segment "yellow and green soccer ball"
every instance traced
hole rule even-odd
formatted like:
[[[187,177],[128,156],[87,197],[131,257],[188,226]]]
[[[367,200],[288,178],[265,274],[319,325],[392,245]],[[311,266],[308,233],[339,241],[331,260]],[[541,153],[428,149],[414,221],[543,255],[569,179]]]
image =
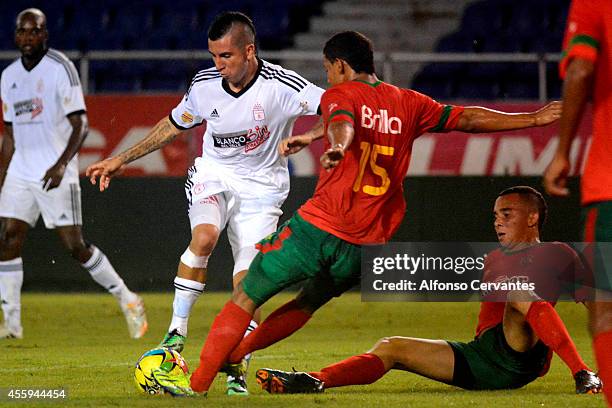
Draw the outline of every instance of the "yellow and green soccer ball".
[[[134,377],[137,388],[141,393],[152,394],[162,394],[163,391],[153,378],[151,373],[153,369],[160,368],[170,373],[181,373],[188,374],[188,368],[186,363],[182,356],[176,351],[163,348],[157,348],[145,352],[139,359],[135,366]]]

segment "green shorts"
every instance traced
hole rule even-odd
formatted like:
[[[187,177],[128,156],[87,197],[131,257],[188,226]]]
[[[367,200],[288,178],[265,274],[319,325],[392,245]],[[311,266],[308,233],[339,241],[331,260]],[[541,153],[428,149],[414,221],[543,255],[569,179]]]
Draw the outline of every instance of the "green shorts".
[[[593,271],[594,279],[594,287],[601,291],[612,292],[612,201],[605,201],[590,204],[582,209],[583,233],[583,238],[585,242],[591,242],[610,243],[597,246],[597,251],[593,252],[585,251],[585,259]],[[611,296],[609,292],[607,296]]]
[[[486,331],[473,341],[466,343],[448,341],[454,353],[455,359],[454,371],[452,384],[465,389],[474,390],[492,390],[520,388],[538,378],[548,362],[549,348],[539,341],[531,350],[524,352],[517,352],[508,345],[503,334],[503,324],[500,324]]]
[[[322,304],[331,298],[339,295],[359,283],[361,264],[361,247],[350,243],[318,228],[306,221],[297,212],[292,218],[279,227],[277,231],[264,239],[257,245],[260,251],[251,264],[247,274],[242,281],[243,291],[259,306],[285,288],[299,282],[309,280],[304,290],[311,299],[321,299]]]

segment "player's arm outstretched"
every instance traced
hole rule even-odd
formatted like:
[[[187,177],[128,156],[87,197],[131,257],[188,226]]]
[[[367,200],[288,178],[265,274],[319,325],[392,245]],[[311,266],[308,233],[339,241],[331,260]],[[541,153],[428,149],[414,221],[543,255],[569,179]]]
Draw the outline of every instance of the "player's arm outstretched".
[[[553,101],[535,112],[525,113],[507,113],[481,107],[465,107],[459,118],[454,130],[456,130],[473,133],[502,131],[507,130],[513,130],[534,127],[545,126],[554,122],[561,117],[562,107],[562,103],[558,101]]]
[[[70,123],[72,130],[68,143],[64,151],[53,166],[48,169],[42,179],[43,189],[48,191],[58,187],[63,179],[67,165],[70,161],[79,151],[88,133],[88,120],[86,114],[82,111],[70,113],[67,117]]]
[[[172,124],[169,118],[167,117],[158,122],[151,130],[146,137],[130,148],[115,156],[93,164],[88,167],[86,171],[86,176],[90,178],[90,182],[95,185],[98,176],[100,179],[99,186],[100,192],[108,188],[111,178],[121,173],[125,165],[158,149],[169,143],[177,137],[182,131]]]
[[[324,136],[324,130],[323,121],[321,117],[318,122],[308,131],[303,134],[291,136],[285,139],[280,142],[278,147],[280,155],[287,156],[297,153],[305,147],[311,144],[314,141]]]
[[[329,170],[337,166],[344,157],[346,151],[352,142],[354,135],[354,129],[352,124],[346,121],[335,121],[328,125],[327,135],[332,146],[328,150],[324,152],[320,159],[322,167]]]
[[[560,133],[559,144],[553,159],[545,171],[544,175],[543,184],[547,193],[557,196],[567,196],[570,191],[566,188],[567,178],[570,168],[569,154],[571,145],[574,138],[591,89],[594,75],[595,67],[593,62],[585,59],[575,58],[568,65],[563,88],[564,111],[560,121]]]
[[[12,124],[4,121],[4,134],[2,140],[2,149],[0,153],[0,193],[3,186],[7,171],[11,160],[15,150]]]

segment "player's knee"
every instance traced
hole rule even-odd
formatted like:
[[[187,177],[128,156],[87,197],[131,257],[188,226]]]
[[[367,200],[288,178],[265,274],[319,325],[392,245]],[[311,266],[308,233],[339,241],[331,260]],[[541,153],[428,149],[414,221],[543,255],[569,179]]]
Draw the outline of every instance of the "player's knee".
[[[219,234],[218,228],[212,225],[207,225],[203,226],[198,226],[193,230],[190,248],[195,255],[200,256],[209,256],[215,247],[218,240]]]
[[[394,337],[386,337],[379,339],[370,352],[379,356],[380,357],[387,356],[385,357],[390,357],[393,355],[393,351],[395,342]]]
[[[242,285],[240,282],[234,289],[232,295],[232,302],[244,310],[251,313],[251,315],[254,313],[258,306],[246,293],[243,289]]]
[[[12,229],[8,228],[3,231],[0,241],[0,249],[3,254],[11,254],[20,253],[26,236],[16,229]]]
[[[86,262],[91,256],[91,251],[87,247],[83,241],[77,240],[69,241],[65,242],[65,247],[68,252],[72,258],[82,263]]]

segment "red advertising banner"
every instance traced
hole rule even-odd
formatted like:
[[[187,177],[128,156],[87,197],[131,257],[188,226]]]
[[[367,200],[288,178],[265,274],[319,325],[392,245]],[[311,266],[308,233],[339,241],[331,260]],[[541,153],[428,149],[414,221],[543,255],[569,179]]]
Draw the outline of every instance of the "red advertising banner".
[[[458,132],[443,134],[426,134],[417,139],[414,146],[408,175],[434,176],[438,175],[453,176],[541,175],[552,156],[558,143],[558,124],[546,127],[491,134],[466,134]],[[126,96],[88,96],[86,100],[90,125],[90,132],[80,153],[80,167],[82,172],[91,163],[122,151],[142,139],[159,120],[168,115],[182,95]],[[185,176],[187,169],[201,152],[202,136],[206,126],[200,126],[182,135],[159,151],[154,152],[130,164],[123,175],[129,176]],[[318,141],[308,148],[290,157],[293,174],[297,176],[317,175],[319,168],[319,157],[323,148],[322,142]],[[572,174],[577,174],[581,169],[588,150],[591,132],[592,114],[588,109],[571,151]],[[536,111],[541,105],[532,103],[483,103],[489,108],[512,112]],[[295,125],[293,134],[299,134],[309,129],[316,122],[317,116],[299,118]]]

